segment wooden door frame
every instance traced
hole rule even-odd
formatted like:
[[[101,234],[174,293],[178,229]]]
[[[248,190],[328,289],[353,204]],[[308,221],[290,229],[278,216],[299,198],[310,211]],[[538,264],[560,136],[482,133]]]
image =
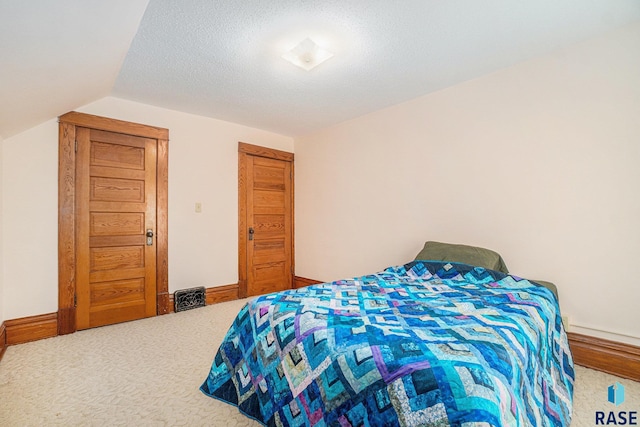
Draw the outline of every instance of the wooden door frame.
[[[156,299],[157,315],[169,313],[168,272],[168,147],[169,133],[167,129],[75,112],[70,112],[59,117],[58,220],[58,320],[58,335],[68,334],[76,331],[76,306],[75,302],[76,286],[75,278],[76,262],[76,223],[75,198],[76,182],[75,178],[76,162],[76,126],[156,139],[158,143],[157,150],[156,243]]]
[[[246,209],[247,201],[247,187],[245,179],[247,167],[247,155],[255,156],[290,162],[291,166],[291,270],[291,283],[294,284],[295,266],[295,230],[294,199],[294,154],[289,152],[258,146],[242,142],[238,142],[238,241],[238,288],[239,298],[246,298],[248,293],[247,284],[247,213]]]

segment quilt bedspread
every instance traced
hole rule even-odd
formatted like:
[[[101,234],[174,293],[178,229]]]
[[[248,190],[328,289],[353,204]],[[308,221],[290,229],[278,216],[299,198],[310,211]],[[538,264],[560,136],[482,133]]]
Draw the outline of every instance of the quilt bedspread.
[[[572,359],[556,299],[548,289],[527,280],[482,268],[455,263],[415,261],[403,266],[391,267],[376,274],[261,296],[250,301],[240,311],[215,356],[210,372],[201,389],[205,394],[238,406],[240,411],[266,425],[405,426],[569,426],[571,417],[574,375]]]

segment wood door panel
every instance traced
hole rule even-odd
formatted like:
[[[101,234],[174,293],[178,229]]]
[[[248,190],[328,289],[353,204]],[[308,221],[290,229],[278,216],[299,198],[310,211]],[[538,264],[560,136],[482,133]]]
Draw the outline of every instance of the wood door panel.
[[[101,166],[122,168],[129,169],[144,170],[145,166],[145,151],[143,146],[143,148],[120,145],[94,142],[91,146],[90,162],[91,166]]]
[[[146,204],[138,202],[125,202],[103,201],[91,201],[90,206],[92,211],[105,212],[146,212]],[[148,222],[151,218],[145,218]]]
[[[290,276],[287,271],[287,264],[286,260],[281,262],[272,262],[254,267],[253,274],[253,290],[260,294],[275,292],[287,289],[291,289],[291,284],[290,280],[282,279],[286,276]]]
[[[141,235],[145,233],[144,224],[144,214],[135,212],[90,212],[90,236],[111,236],[134,235],[136,234]]]
[[[146,270],[143,266],[139,268],[122,269],[114,270],[100,270],[89,273],[88,280],[89,284],[103,282],[125,280],[135,278],[141,278],[146,277]]]
[[[100,282],[91,284],[91,302],[92,308],[101,305],[125,302],[137,301],[143,303],[145,299],[144,284],[144,278],[137,278],[118,281]]]
[[[58,161],[58,333],[62,335],[90,327],[169,312],[168,275],[168,199],[167,194],[169,133],[167,129],[74,112],[59,116]],[[116,228],[111,219],[89,214],[100,213],[144,213],[144,229],[155,229],[154,244],[145,248],[145,268],[135,274],[145,280],[144,304],[131,309],[118,303],[110,304],[106,303],[108,293],[103,294],[104,302],[101,316],[90,315],[89,306],[91,300],[90,281],[137,280],[127,276],[134,269],[118,270],[105,270],[89,273],[89,248],[146,245],[144,234],[131,234],[134,221],[127,220],[123,224],[127,230],[111,235],[106,232],[110,223]],[[89,202],[89,183],[91,177],[145,181],[145,200],[140,202],[97,201]]]
[[[157,141],[128,135],[80,128],[78,132],[78,154],[77,179],[80,189],[77,205],[78,230],[77,245],[78,249],[77,292],[78,297],[77,324],[79,329],[121,322],[156,315],[156,245],[147,245],[145,233],[147,229],[155,230],[156,214],[156,171]]]
[[[118,318],[118,323],[136,320],[146,317],[145,302],[127,302],[125,303],[114,304],[95,307],[89,311],[88,322],[92,327],[113,324],[113,319]]]
[[[100,248],[90,248],[90,271],[92,272],[104,270],[127,269],[144,267],[144,247],[100,247]]]
[[[104,166],[93,166],[91,169],[92,176],[95,177],[118,178],[120,179],[139,180],[144,180],[146,175],[145,171],[137,170],[133,169],[119,168]]]
[[[126,236],[94,236],[90,237],[89,242],[91,248],[105,247],[122,246],[142,246],[146,244],[146,237],[143,235],[128,235]]]
[[[285,245],[285,239],[284,238],[277,240],[263,240],[254,242],[253,255],[254,264],[258,265],[267,264],[276,261],[286,261],[286,257],[287,255]]]
[[[255,233],[254,237],[256,241],[271,238],[284,238],[286,231],[287,231],[285,215],[266,215],[254,214],[254,227]]]
[[[261,209],[259,213],[264,214],[275,213],[277,214],[284,215],[285,211],[285,195],[283,191],[258,190],[254,189],[253,192],[253,205],[254,209]],[[273,212],[269,211],[270,208]]]
[[[278,165],[275,167],[271,166],[262,166],[254,164],[253,176],[254,188],[259,189],[279,190],[281,191],[285,191],[285,169],[282,165]]]
[[[278,152],[270,158],[263,157],[274,150],[260,149],[258,155],[243,153],[239,156],[239,185],[241,189],[239,213],[241,219],[239,223],[253,230],[251,240],[241,235],[239,255],[242,260],[239,266],[246,266],[246,274],[240,273],[241,295],[249,296],[273,292],[286,289],[291,289],[293,268],[293,194],[292,157],[290,153]],[[239,148],[247,148],[242,143]],[[246,193],[242,195],[242,188]]]
[[[90,201],[97,201],[132,202],[139,202],[141,203],[145,201],[145,182],[141,180],[136,180],[116,178],[95,177],[91,177],[90,184]]]

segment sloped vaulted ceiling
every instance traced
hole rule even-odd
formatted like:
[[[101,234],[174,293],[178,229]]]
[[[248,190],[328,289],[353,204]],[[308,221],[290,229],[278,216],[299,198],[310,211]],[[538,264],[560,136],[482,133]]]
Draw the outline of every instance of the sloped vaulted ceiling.
[[[0,0],[0,135],[5,137],[107,95],[257,127],[291,136],[301,135],[486,74],[627,25],[640,22],[640,0],[546,0],[524,1],[502,0],[193,0],[24,0]],[[308,36],[334,53],[335,57],[309,72],[295,67],[283,60],[280,55]]]
[[[7,137],[85,104],[110,94],[113,86],[146,8],[148,0],[0,0],[0,136]]]

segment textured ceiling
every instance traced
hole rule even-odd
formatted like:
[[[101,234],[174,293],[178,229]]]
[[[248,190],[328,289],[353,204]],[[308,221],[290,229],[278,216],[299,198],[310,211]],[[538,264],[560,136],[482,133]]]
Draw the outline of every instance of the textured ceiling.
[[[579,41],[640,18],[640,0],[546,0],[524,1],[502,0],[337,0],[308,1],[294,0],[191,1],[151,0],[114,88],[116,96],[245,124],[293,136],[312,131],[470,79]],[[282,53],[308,36],[335,53],[335,57],[309,72],[293,66],[281,58]]]
[[[293,136],[311,132],[449,86],[552,51],[640,20],[640,0],[546,0],[524,1],[502,0],[219,0],[148,0],[75,0],[0,0],[0,135],[6,136],[37,119],[48,119],[109,94],[126,99],[235,122]],[[293,66],[280,56],[307,36],[336,54],[331,60],[308,72]]]

